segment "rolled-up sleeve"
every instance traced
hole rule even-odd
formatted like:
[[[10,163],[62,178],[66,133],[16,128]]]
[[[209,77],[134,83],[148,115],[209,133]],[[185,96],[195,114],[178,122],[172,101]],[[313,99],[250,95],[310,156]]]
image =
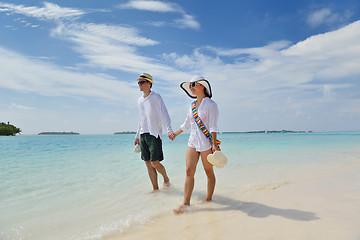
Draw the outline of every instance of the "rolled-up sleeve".
[[[171,125],[171,120],[166,107],[164,102],[160,95],[158,95],[158,103],[160,107],[160,112],[162,117],[162,121],[166,128],[167,132],[173,131]]]
[[[184,132],[191,128],[191,123],[190,121],[192,116],[188,113],[186,118],[184,122],[180,127],[180,129]]]
[[[138,129],[135,136],[135,139],[140,139],[140,121],[138,124]]]
[[[141,115],[140,102],[140,98],[138,98],[137,102],[138,108],[138,112],[139,116],[138,125],[137,131],[135,137],[135,139],[140,139],[140,135],[141,123],[140,125],[141,119]]]
[[[216,103],[214,102],[211,104],[210,105],[208,110],[209,122],[209,129],[210,133],[213,132],[218,132],[218,127],[217,125],[219,114],[218,108]]]

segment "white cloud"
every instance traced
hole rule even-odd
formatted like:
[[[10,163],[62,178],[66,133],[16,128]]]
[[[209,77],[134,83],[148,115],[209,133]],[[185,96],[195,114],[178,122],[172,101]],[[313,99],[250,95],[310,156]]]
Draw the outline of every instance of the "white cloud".
[[[179,27],[180,28],[186,28],[199,29],[200,27],[200,26],[199,22],[196,21],[194,17],[188,14],[184,14],[183,17],[183,18],[175,20],[175,25]]]
[[[18,104],[14,103],[11,103],[10,108],[14,109],[27,110],[35,110],[36,108],[31,107]]]
[[[2,88],[6,88],[25,93],[35,93],[46,96],[86,97],[93,97],[102,99],[106,99],[117,102],[121,102],[127,105],[132,105],[138,92],[136,88],[124,81],[120,81],[110,76],[103,74],[89,74],[65,70],[58,66],[42,61],[24,56],[0,47],[0,64],[2,67],[2,71],[0,71],[0,84]]]
[[[314,36],[292,45],[286,41],[275,42],[263,47],[243,49],[221,49],[210,47],[196,49],[192,54],[180,55],[173,53],[163,55],[167,62],[171,62],[184,71],[199,73],[204,75],[211,81],[214,91],[214,96],[223,107],[223,111],[233,111],[232,106],[237,105],[239,110],[260,113],[267,109],[271,114],[265,113],[265,117],[272,114],[290,114],[292,111],[295,118],[299,112],[317,111],[316,107],[342,96],[344,91],[354,98],[346,100],[351,101],[356,98],[356,94],[360,89],[359,79],[360,73],[360,21],[358,21],[336,31]],[[290,96],[303,104],[293,105],[283,101]],[[282,113],[280,109],[287,109],[289,113]]]
[[[153,73],[155,75],[168,81],[172,80],[172,75],[182,75],[182,73],[165,64],[161,63],[158,59],[148,57],[138,53],[137,47],[151,46],[159,44],[158,42],[144,37],[141,37],[136,29],[128,27],[115,26],[102,24],[77,24],[62,24],[52,31],[52,36],[62,38],[72,42],[75,44],[74,49],[81,54],[81,56],[94,66],[108,69],[112,69],[135,73],[138,74],[144,71]]]
[[[53,36],[60,37],[71,40],[77,42],[82,41],[92,43],[97,43],[100,48],[101,44],[108,45],[113,45],[122,44],[136,46],[150,46],[159,44],[158,42],[144,37],[140,36],[135,28],[118,26],[114,25],[98,24],[73,23],[75,24],[61,24],[55,29],[53,29],[52,34]]]
[[[144,11],[148,11],[165,13],[170,12],[178,13],[182,14],[182,18],[176,19],[172,21],[167,22],[163,21],[151,22],[150,24],[154,26],[160,27],[165,26],[174,26],[180,28],[185,28],[200,29],[200,23],[196,21],[195,17],[186,13],[181,6],[177,4],[168,2],[157,1],[147,0],[131,0],[124,4],[117,5],[121,9],[132,9]]]
[[[180,99],[184,99],[178,86],[181,81],[189,80],[192,74],[205,75],[211,82],[215,99],[221,107],[223,125],[233,126],[234,116],[255,119],[265,124],[270,123],[282,129],[279,119],[286,115],[289,123],[296,121],[313,121],[310,116],[316,116],[319,109],[332,108],[331,102],[342,96],[344,91],[354,97],[338,104],[339,109],[342,105],[355,106],[354,99],[359,97],[360,86],[358,80],[360,76],[360,20],[335,31],[313,36],[303,41],[293,44],[287,41],[277,41],[261,47],[228,49],[208,46],[197,48],[191,54],[164,53],[162,58],[148,57],[140,52],[142,47],[151,47],[161,44],[157,41],[143,36],[133,27],[102,24],[59,22],[51,33],[52,37],[65,39],[73,44],[74,48],[89,65],[95,69],[113,69],[137,74],[146,71],[163,80],[162,90],[176,99],[168,108],[176,122],[184,116],[177,109],[183,109],[184,101],[174,102]],[[0,47],[0,83],[2,87],[25,93],[29,92],[47,96],[85,97],[105,99],[133,107],[139,93],[137,88],[125,80],[120,81],[114,77],[103,74],[86,74],[48,63],[47,59],[34,59]],[[182,14],[185,26],[199,27],[193,17],[183,12],[177,11]],[[312,22],[324,24],[331,16],[325,12]],[[248,130],[253,123],[249,122],[236,130]],[[54,17],[40,17],[45,15],[32,13],[32,16],[45,19],[59,19]],[[102,117],[110,122],[117,117]],[[15,104],[13,108],[20,108],[25,106]],[[172,12],[163,6],[163,12]],[[344,114],[351,112],[350,106]],[[177,26],[182,24],[178,21]]]
[[[193,16],[186,14],[185,15],[184,13],[183,18],[173,20],[172,22],[160,21],[152,22],[148,22],[148,26],[149,25],[156,27],[161,27],[170,26],[184,29],[187,28],[198,29],[200,28],[200,24],[197,22]]]
[[[151,26],[158,27],[162,27],[167,25],[167,23],[163,21],[154,21],[152,22],[148,22],[147,24]]]
[[[44,7],[26,7],[22,5],[18,5],[0,2],[0,11],[12,13],[21,14],[30,17],[32,17],[43,20],[56,20],[74,18],[81,16],[85,14],[85,12],[77,9],[67,8],[61,7],[56,4],[48,2],[44,2]]]
[[[332,99],[336,96],[335,95],[333,91],[333,86],[329,84],[325,84],[327,85],[324,85],[323,89],[323,93],[324,99]]]
[[[317,27],[323,25],[332,25],[345,22],[350,16],[351,14],[348,10],[345,14],[341,15],[339,13],[335,13],[329,8],[324,8],[313,12],[308,15],[306,20],[307,24],[311,26],[312,27]]]
[[[122,4],[118,5],[119,8],[124,9],[134,9],[147,11],[162,12],[179,12],[179,6],[176,4],[165,2],[158,1],[144,0],[130,0],[130,1],[124,4]]]
[[[358,101],[355,101],[350,105],[345,106],[342,108],[338,110],[339,114],[345,114],[346,116],[351,115],[360,115],[360,100],[356,100]]]
[[[332,15],[332,11],[330,9],[326,8],[325,8],[312,13],[308,16],[307,21],[308,24],[314,27],[324,24],[324,22],[328,21],[328,18],[335,15]]]
[[[239,49],[222,49],[218,48],[208,47],[208,49],[214,51],[217,55],[222,56],[232,56],[247,55],[252,54],[250,55],[263,56],[270,55],[270,57],[272,53],[277,52],[286,48],[290,46],[291,43],[288,41],[283,40],[283,41],[272,42],[264,47],[251,48]]]
[[[102,24],[82,23],[77,22],[59,21],[56,28],[51,30],[51,37],[61,38],[74,44],[74,50],[81,54],[82,57],[87,60],[91,67],[120,70],[127,72],[139,73],[145,71],[151,72],[155,75],[168,81],[175,78],[179,75],[188,75],[177,71],[166,65],[161,63],[158,59],[147,57],[137,52],[139,47],[152,46],[159,44],[157,41],[141,36],[138,30],[132,27]],[[0,6],[5,7],[5,5],[13,12],[46,20],[53,19],[58,19],[62,17],[79,16],[86,13],[84,11],[62,8],[54,4],[44,2],[44,8],[18,6],[12,4],[2,4]],[[176,4],[157,2],[149,2],[147,6],[149,9],[152,4],[154,10],[156,6],[162,8],[158,11],[171,11],[171,5],[175,10]],[[19,18],[15,21],[25,21]],[[54,16],[53,12],[59,13]],[[52,11],[56,9],[59,11]]]
[[[283,51],[284,56],[294,60],[298,63],[306,67],[306,69],[314,75],[321,79],[329,79],[340,78],[360,74],[360,60],[358,56],[360,55],[360,20],[338,30],[324,34],[313,36],[303,41],[298,43]]]

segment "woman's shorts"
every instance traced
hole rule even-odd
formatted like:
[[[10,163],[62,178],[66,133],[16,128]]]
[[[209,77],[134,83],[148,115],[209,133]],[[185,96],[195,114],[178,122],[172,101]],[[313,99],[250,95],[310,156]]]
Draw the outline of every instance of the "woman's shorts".
[[[190,137],[188,141],[188,147],[194,148],[197,152],[201,152],[206,151],[212,148],[212,146],[208,140],[206,139],[205,141],[191,136]]]
[[[157,137],[153,136],[148,133],[145,133],[140,135],[140,140],[141,156],[142,160],[147,161],[158,161],[156,160],[162,161],[164,158],[162,148],[162,141],[159,136]]]

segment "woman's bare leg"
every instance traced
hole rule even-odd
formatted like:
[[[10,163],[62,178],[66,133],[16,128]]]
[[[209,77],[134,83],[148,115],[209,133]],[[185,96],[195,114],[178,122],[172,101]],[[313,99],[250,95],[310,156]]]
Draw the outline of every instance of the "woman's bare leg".
[[[190,205],[190,201],[194,186],[194,176],[196,171],[196,167],[199,159],[200,154],[193,148],[189,147],[187,148],[186,159],[186,177],[184,187],[184,198],[183,205],[181,205],[178,209],[174,209],[174,213],[183,213],[184,211],[184,207]]]
[[[215,173],[214,175],[213,165],[209,162],[207,160],[207,156],[212,153],[212,150],[210,148],[209,150],[201,152],[201,157],[204,169],[207,176],[207,194],[206,201],[212,201],[212,197],[214,192],[216,182]]]

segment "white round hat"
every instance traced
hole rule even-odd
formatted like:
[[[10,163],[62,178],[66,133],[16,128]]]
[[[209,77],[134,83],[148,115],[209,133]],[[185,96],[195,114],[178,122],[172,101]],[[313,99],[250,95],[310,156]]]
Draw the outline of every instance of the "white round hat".
[[[196,82],[204,86],[206,91],[207,91],[208,97],[210,98],[212,97],[212,93],[210,84],[203,76],[199,76],[197,75],[193,77],[190,82],[184,82],[180,84],[180,87],[186,92],[188,96],[192,98],[196,98],[196,95],[195,95],[191,92],[190,87],[191,83]]]

